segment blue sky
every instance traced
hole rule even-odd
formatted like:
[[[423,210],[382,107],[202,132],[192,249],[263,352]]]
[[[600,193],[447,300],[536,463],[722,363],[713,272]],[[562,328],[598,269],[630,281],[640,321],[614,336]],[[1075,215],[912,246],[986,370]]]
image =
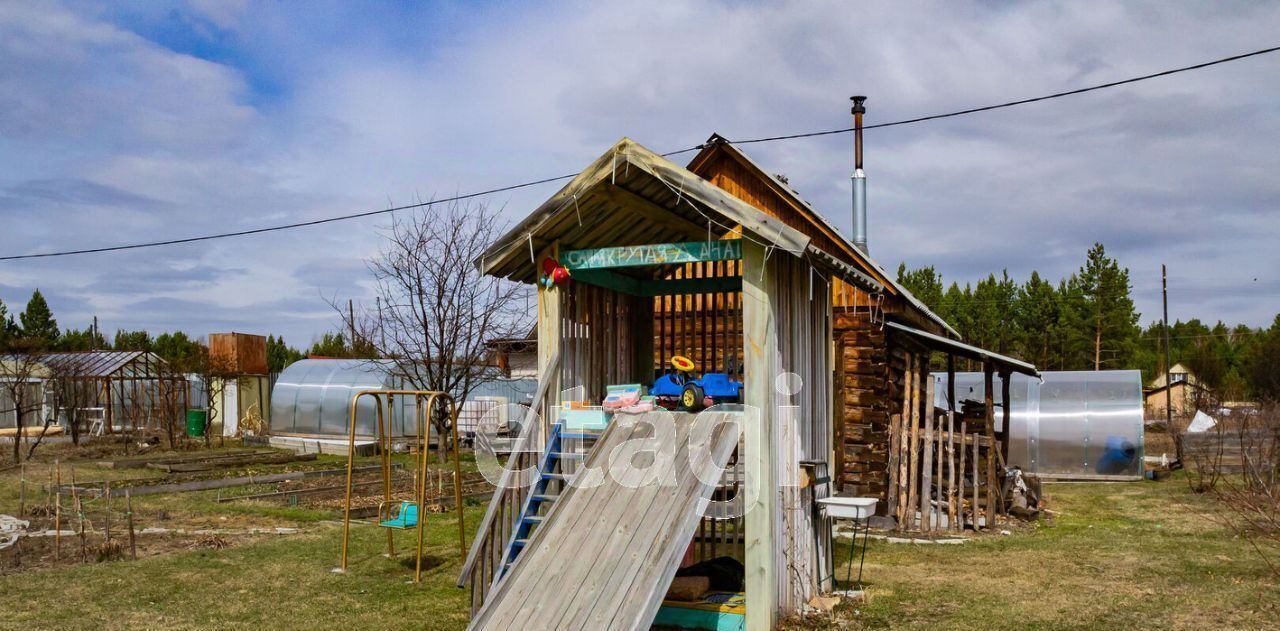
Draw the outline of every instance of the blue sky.
[[[882,122],[1069,89],[1278,44],[1280,5],[1253,3],[1013,3],[659,3],[475,3],[193,2],[135,3],[41,2],[0,4],[0,253],[24,253],[187,236],[323,217],[577,171],[624,134],[660,152],[699,143],[713,131],[739,138],[846,126],[849,94],[868,93],[868,123]],[[1131,270],[1144,323],[1158,317],[1159,263],[1171,264],[1171,315],[1264,325],[1280,310],[1280,177],[1279,54],[1100,93],[959,119],[867,132],[872,252],[885,266],[935,264],[949,281],[970,282],[1005,267],[1019,280],[1035,269],[1054,279],[1078,268],[1090,243],[1100,241]],[[105,329],[277,332],[301,346],[336,322],[324,298],[370,297],[364,260],[378,251],[380,219],[235,240],[93,256],[0,263],[0,298],[15,310],[37,286],[49,297],[62,326],[82,327],[96,314]],[[759,163],[782,174],[837,225],[847,227],[851,137],[830,137],[746,147]],[[555,191],[551,185],[486,199],[516,220]]]

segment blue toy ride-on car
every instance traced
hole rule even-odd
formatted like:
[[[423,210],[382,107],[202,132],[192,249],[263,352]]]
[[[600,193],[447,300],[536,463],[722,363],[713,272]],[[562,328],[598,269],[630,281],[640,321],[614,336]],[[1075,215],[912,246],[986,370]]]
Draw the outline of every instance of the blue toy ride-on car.
[[[694,364],[692,360],[682,356],[674,356],[671,360],[674,370],[659,377],[650,390],[656,404],[667,409],[677,409],[696,412],[719,403],[739,402],[741,396],[742,384],[734,380],[726,373],[708,373],[699,379],[693,378]]]

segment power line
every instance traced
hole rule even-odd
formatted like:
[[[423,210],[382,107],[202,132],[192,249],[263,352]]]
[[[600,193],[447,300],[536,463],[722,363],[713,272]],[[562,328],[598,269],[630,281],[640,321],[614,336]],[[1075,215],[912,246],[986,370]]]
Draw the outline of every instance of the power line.
[[[1007,108],[1100,90],[1209,67],[1230,62],[1280,51],[1280,45],[1251,52],[1132,78],[1046,95],[992,105],[927,116],[871,125],[863,126],[865,130],[905,125]],[[734,141],[731,144],[747,144],[804,138],[854,132],[854,127]]]
[[[479,197],[535,186],[571,178],[578,174],[570,174],[551,177],[445,198],[412,204],[254,229],[131,244],[40,253],[0,256],[0,261],[48,258],[139,249],[222,239],[294,229],[379,215]],[[1268,48],[1141,76],[1047,95],[945,113],[864,126],[864,130],[901,126],[1012,107],[1100,90],[1190,71],[1280,51],[1280,46]],[[853,132],[854,127],[830,130],[729,141],[730,144],[751,144],[813,137]],[[706,145],[696,145],[688,148],[661,154],[664,158],[702,149]]]

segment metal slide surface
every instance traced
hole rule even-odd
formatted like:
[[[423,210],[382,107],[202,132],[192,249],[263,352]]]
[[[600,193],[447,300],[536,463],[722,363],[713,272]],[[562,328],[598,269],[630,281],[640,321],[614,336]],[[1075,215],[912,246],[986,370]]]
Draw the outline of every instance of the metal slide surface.
[[[654,412],[636,415],[617,414],[584,463],[583,471],[595,485],[581,484],[567,489],[521,553],[519,560],[500,581],[471,624],[471,629],[649,629],[699,521],[701,512],[737,442],[738,434],[727,421],[737,421],[739,412],[674,413]]]

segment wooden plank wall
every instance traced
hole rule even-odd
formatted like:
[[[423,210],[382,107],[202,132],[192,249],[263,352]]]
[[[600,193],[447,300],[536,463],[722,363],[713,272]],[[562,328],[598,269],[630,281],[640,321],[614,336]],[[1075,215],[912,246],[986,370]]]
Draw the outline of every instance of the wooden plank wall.
[[[638,302],[634,298],[612,290],[584,283],[571,283],[561,290],[561,358],[560,388],[567,389],[581,387],[581,394],[576,398],[597,401],[603,400],[607,385],[634,382],[638,376],[634,374],[635,339],[632,333],[632,312]]]
[[[670,368],[669,359],[675,355],[682,355],[694,360],[700,372],[729,372],[737,376],[742,367],[742,334],[741,291],[694,294],[653,297],[654,374],[641,381],[651,384],[654,377]],[[740,275],[741,261],[721,261],[685,264],[677,268],[667,277],[672,280],[734,277]]]

